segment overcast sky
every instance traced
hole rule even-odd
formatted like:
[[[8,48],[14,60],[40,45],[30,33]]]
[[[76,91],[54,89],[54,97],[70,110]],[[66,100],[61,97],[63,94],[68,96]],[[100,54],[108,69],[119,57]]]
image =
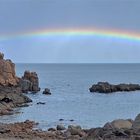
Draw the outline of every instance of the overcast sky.
[[[78,28],[94,28],[110,30],[123,30],[127,32],[133,32],[140,33],[140,0],[0,0],[0,51],[3,51],[5,53],[5,57],[11,59],[15,62],[34,63],[111,63],[140,62],[140,41],[126,40],[115,39],[101,38],[97,38],[90,36],[78,37],[66,36],[46,38],[37,37],[35,38],[27,37],[19,39],[15,38],[7,39],[2,41],[2,36],[6,36],[11,35],[18,33],[34,31],[42,29],[47,29]]]

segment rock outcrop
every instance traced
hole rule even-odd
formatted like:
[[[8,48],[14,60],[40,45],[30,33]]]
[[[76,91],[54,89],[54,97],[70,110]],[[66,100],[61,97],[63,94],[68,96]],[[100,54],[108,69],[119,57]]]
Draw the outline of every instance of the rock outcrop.
[[[39,91],[40,91],[39,84],[39,80],[38,76],[36,72],[25,71],[24,74],[24,76],[20,79],[20,83],[19,81],[22,91],[22,92],[27,93],[29,91],[30,92],[34,92],[35,93]]]
[[[0,53],[0,85],[5,86],[15,86],[17,85],[19,80],[18,79],[15,73],[15,64],[10,60],[9,59],[7,60],[4,59],[4,54]]]
[[[22,94],[22,91],[20,86],[19,85],[19,79],[21,79],[17,77],[15,71],[15,64],[10,60],[5,60],[4,58],[4,54],[0,53],[0,115],[10,114],[14,107],[20,106],[22,104],[27,103],[32,101],[26,96]]]
[[[133,91],[140,90],[140,85],[138,84],[120,84],[116,85],[110,84],[107,82],[98,82],[97,84],[91,85],[93,86],[89,89],[91,93],[92,92],[105,93],[119,92],[126,91]]]

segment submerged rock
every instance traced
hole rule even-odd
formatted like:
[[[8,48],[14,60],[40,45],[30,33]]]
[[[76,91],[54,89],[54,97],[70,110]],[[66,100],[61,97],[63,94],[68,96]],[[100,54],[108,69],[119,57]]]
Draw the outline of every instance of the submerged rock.
[[[40,105],[45,105],[47,103],[43,102],[37,102],[37,105],[42,104]]]
[[[59,121],[64,121],[64,119],[59,119]]]
[[[89,88],[90,92],[106,93],[118,92],[125,91],[131,91],[140,90],[140,85],[138,84],[120,84],[116,85],[110,84],[107,82],[97,82],[99,83],[93,85],[91,86],[93,87]]]

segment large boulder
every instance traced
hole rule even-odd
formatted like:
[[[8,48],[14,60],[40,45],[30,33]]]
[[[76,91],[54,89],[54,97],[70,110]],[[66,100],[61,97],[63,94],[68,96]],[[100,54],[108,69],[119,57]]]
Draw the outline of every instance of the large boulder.
[[[39,91],[40,91],[39,84],[39,80],[38,76],[36,72],[25,71],[24,74],[24,75],[20,80],[20,85],[22,89],[23,92],[28,92],[28,91],[32,92],[36,92],[35,93]]]
[[[89,88],[90,92],[106,93],[118,92],[125,91],[131,91],[140,90],[140,85],[138,84],[122,84],[114,85],[107,82],[98,82],[98,83],[93,85],[91,86],[93,87]]]
[[[81,137],[85,135],[85,133],[80,126],[69,125],[68,128],[68,130],[66,131],[70,132],[71,135],[77,135],[81,136]]]
[[[56,128],[56,129],[62,131],[60,130],[64,130],[67,129],[63,126],[65,125],[59,124],[58,124]]]
[[[115,120],[109,123],[106,123],[104,126],[104,128],[113,129],[130,129],[132,126],[132,122],[133,121],[129,120],[117,119],[119,120]]]

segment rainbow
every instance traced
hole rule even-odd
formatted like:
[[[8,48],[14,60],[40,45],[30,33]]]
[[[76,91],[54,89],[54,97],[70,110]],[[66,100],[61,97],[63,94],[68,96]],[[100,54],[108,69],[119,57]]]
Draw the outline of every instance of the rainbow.
[[[1,35],[0,34],[0,39],[3,40],[23,38],[23,39],[30,38],[45,38],[49,37],[64,36],[73,36],[71,37],[80,36],[89,36],[97,38],[100,37],[104,38],[119,39],[123,40],[138,41],[140,42],[140,33],[132,32],[122,31],[116,30],[112,30],[96,29],[91,28],[89,29],[69,29],[65,28],[67,29],[43,29],[35,31],[25,32],[8,35],[3,36]]]

